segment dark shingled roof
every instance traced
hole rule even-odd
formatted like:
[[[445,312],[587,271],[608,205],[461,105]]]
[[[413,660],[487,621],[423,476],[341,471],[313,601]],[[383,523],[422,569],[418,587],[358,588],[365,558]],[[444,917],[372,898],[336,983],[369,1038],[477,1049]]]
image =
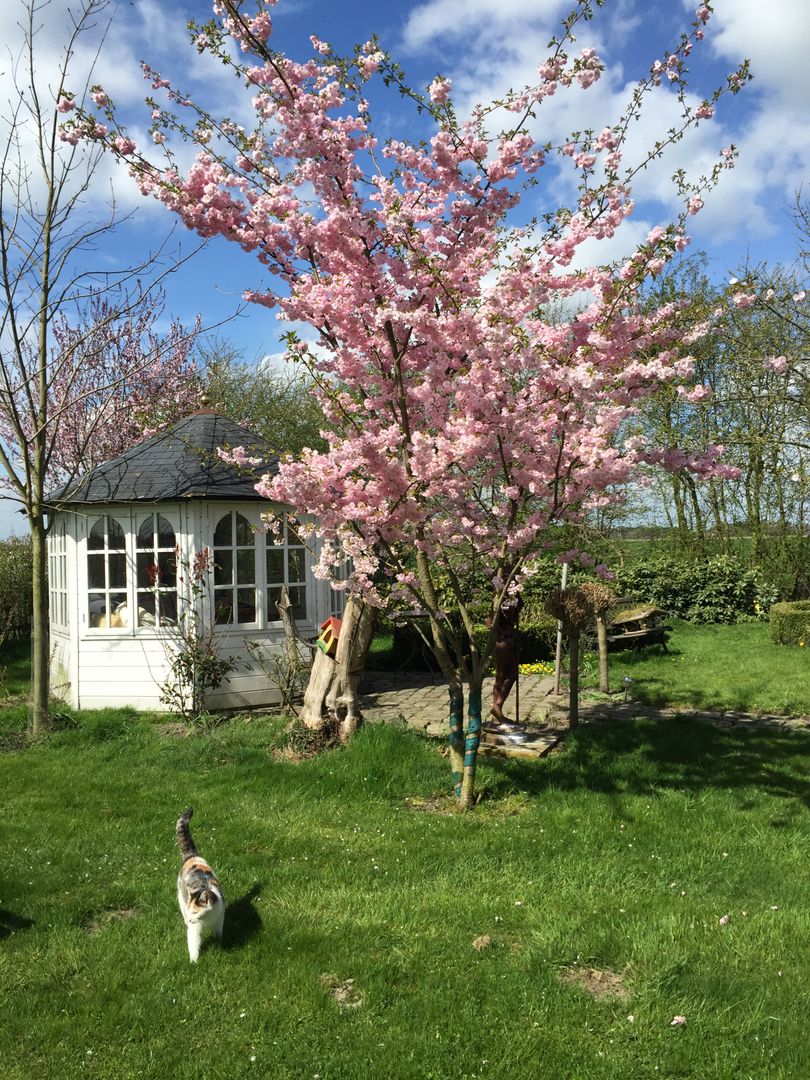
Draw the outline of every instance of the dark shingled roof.
[[[260,499],[253,486],[262,474],[277,472],[278,457],[266,442],[247,429],[212,411],[201,411],[185,418],[165,431],[143,441],[116,458],[97,467],[82,477],[50,493],[47,500],[53,505],[146,501],[150,502],[171,501],[183,498],[230,499]],[[246,468],[227,465],[216,454],[216,448],[230,448],[241,445],[251,457],[261,457],[262,464]]]

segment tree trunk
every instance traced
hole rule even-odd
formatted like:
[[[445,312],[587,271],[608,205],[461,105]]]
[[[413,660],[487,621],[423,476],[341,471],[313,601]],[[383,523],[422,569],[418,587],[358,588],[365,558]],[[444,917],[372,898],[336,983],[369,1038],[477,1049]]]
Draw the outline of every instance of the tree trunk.
[[[596,621],[599,657],[599,688],[602,693],[609,693],[608,637],[607,628],[607,611],[596,615]]]
[[[29,732],[35,736],[47,725],[49,717],[49,605],[47,571],[47,547],[45,522],[41,514],[34,511],[30,516],[30,524],[32,539],[32,579],[33,593],[31,647],[31,700],[29,716]]]
[[[578,724],[579,684],[579,633],[572,633],[569,640],[569,729],[574,730]]]
[[[326,698],[326,706],[329,713],[338,719],[340,726],[340,739],[345,743],[357,730],[361,721],[358,691],[376,624],[377,609],[366,603],[350,598],[341,624],[336,653],[334,678]]]
[[[463,685],[460,680],[453,680],[449,681],[449,748],[451,771],[451,778],[454,795],[460,800],[462,793],[462,787],[464,763],[464,696]]]
[[[482,687],[480,679],[477,683],[471,682],[468,694],[468,720],[465,740],[461,792],[459,801],[461,808],[467,810],[472,809],[475,799],[475,781],[482,726]]]
[[[300,718],[307,727],[315,729],[322,727],[330,713],[340,721],[342,740],[348,739],[360,724],[358,688],[373,635],[377,610],[355,597],[349,597],[341,623],[336,654],[334,660],[320,650],[316,652]]]

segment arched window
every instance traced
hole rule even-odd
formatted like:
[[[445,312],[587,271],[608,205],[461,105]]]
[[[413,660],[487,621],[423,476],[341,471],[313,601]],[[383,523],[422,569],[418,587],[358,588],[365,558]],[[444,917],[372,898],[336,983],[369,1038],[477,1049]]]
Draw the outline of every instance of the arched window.
[[[267,600],[267,610],[266,615],[268,622],[279,622],[279,617],[276,605],[279,598],[282,585],[286,586],[291,605],[291,612],[294,619],[299,621],[307,619],[306,550],[302,539],[289,522],[286,513],[279,515],[281,533],[275,535],[271,532],[265,533]]]
[[[127,603],[126,582],[126,540],[124,528],[114,516],[105,515],[97,519],[89,531],[87,544],[88,596],[88,622],[90,627],[109,628],[121,628],[127,625],[126,614]]]
[[[256,552],[254,531],[248,519],[236,511],[230,511],[221,517],[214,532],[214,607],[216,624],[255,624],[257,620],[256,589]]]
[[[158,627],[175,624],[177,616],[177,559],[175,533],[170,521],[163,514],[149,513],[140,522],[136,538],[136,554],[137,576],[136,583],[137,605],[137,626]]]

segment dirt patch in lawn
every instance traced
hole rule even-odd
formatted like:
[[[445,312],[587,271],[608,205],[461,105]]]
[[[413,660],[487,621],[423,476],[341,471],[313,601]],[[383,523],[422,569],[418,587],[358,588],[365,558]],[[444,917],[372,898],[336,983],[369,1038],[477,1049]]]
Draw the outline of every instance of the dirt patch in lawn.
[[[87,915],[82,921],[83,928],[89,934],[97,934],[112,923],[129,921],[137,916],[137,911],[133,908],[119,908],[115,909],[107,909]]]
[[[560,981],[564,984],[574,986],[589,993],[598,998],[611,998],[623,1001],[628,1001],[630,994],[623,975],[609,969],[600,969],[573,965],[565,968],[559,974]]]

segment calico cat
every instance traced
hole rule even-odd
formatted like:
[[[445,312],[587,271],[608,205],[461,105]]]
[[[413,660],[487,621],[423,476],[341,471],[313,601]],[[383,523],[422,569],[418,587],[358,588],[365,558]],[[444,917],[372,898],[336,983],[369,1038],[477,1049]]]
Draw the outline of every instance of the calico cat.
[[[197,963],[204,929],[212,929],[218,940],[222,939],[225,905],[221,887],[210,865],[198,855],[188,824],[194,810],[190,806],[180,816],[176,825],[176,837],[181,854],[182,862],[177,884],[179,906],[187,927],[187,937],[190,962]]]

